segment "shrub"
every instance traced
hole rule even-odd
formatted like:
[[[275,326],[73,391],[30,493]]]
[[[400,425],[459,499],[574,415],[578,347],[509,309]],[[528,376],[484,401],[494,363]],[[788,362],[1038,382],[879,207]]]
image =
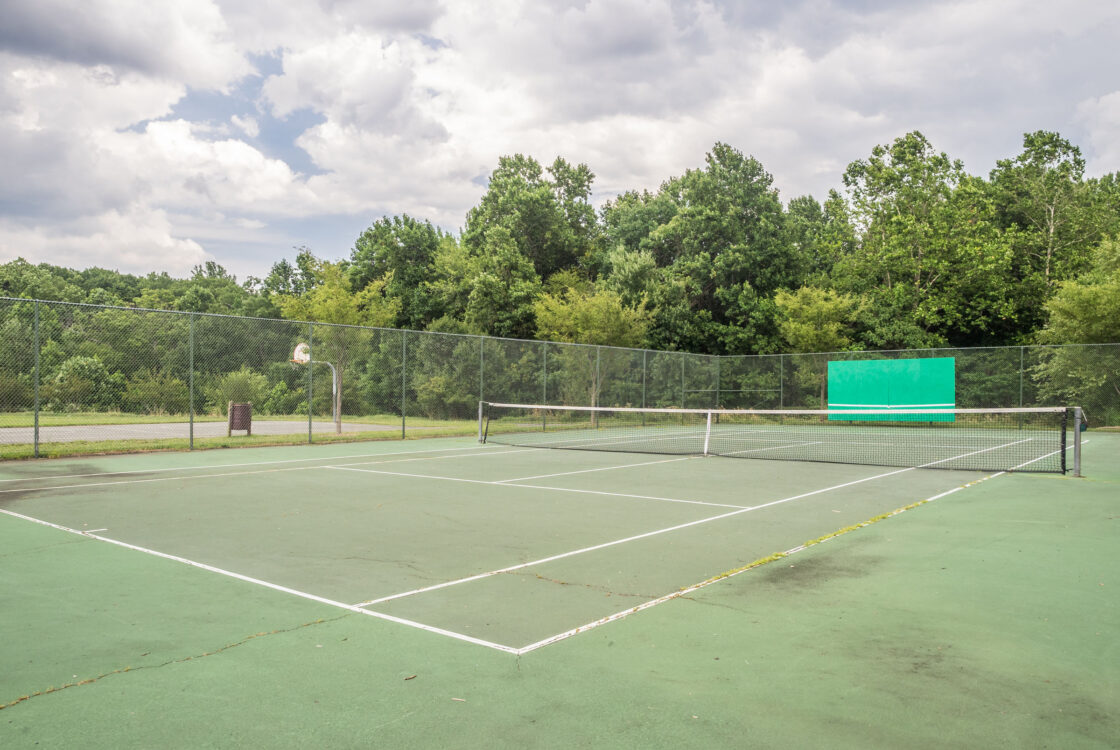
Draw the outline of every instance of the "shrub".
[[[124,377],[119,373],[110,373],[99,357],[74,356],[63,362],[53,380],[46,384],[47,399],[51,408],[57,410],[111,410],[119,407],[122,392],[125,386]]]
[[[229,402],[242,403],[250,402],[254,404],[263,405],[266,401],[269,394],[267,378],[245,366],[240,369],[220,377],[208,390],[210,400],[219,414],[226,414]]]
[[[181,414],[188,411],[189,395],[189,386],[180,379],[166,373],[149,369],[135,373],[126,386],[124,394],[124,406],[126,410],[138,413],[161,414]]]

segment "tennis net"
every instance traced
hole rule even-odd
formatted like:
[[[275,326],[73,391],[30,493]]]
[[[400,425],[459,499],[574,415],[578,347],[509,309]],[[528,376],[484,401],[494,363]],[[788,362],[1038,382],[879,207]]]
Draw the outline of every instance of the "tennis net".
[[[713,455],[731,457],[985,471],[1066,472],[1069,467],[1079,476],[1080,441],[1072,438],[1080,428],[1079,408],[788,410],[726,410],[572,407],[482,402],[479,411],[479,437],[483,442],[513,446],[684,455]],[[1073,447],[1074,459],[1067,468],[1067,450]]]

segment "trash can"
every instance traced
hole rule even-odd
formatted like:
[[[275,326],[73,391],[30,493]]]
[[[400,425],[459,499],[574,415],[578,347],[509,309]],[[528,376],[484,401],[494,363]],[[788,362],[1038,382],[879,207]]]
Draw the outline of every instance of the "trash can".
[[[231,436],[233,430],[242,430],[247,431],[247,435],[251,436],[251,426],[252,416],[251,403],[233,403],[232,401],[228,403],[227,415],[228,413],[227,436]]]

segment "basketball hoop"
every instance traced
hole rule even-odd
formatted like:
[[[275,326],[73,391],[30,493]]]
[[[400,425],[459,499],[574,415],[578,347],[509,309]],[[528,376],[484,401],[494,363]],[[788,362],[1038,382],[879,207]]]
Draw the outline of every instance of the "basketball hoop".
[[[306,343],[301,342],[297,344],[291,356],[290,362],[293,368],[302,365],[324,364],[330,368],[332,375],[332,397],[331,401],[332,407],[332,415],[335,423],[336,433],[341,433],[341,411],[340,382],[339,375],[333,363],[322,361],[313,361],[311,357],[311,347]],[[312,376],[309,371],[308,376]]]

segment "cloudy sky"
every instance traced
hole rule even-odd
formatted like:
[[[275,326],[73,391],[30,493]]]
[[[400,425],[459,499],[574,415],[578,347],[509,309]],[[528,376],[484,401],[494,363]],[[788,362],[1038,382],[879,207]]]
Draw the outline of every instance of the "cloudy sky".
[[[357,234],[380,216],[407,213],[457,232],[501,155],[525,152],[546,163],[558,155],[592,167],[597,201],[627,189],[654,188],[667,177],[699,165],[715,140],[725,141],[762,161],[785,199],[838,187],[845,164],[915,128],[977,175],[1019,152],[1024,131],[1057,130],[1083,149],[1092,175],[1120,170],[1120,4],[1113,0],[908,0],[740,0],[282,0],[0,0],[0,258],[187,275],[194,264],[214,259],[239,276],[267,274],[272,263],[304,244],[324,259],[347,257]]]

